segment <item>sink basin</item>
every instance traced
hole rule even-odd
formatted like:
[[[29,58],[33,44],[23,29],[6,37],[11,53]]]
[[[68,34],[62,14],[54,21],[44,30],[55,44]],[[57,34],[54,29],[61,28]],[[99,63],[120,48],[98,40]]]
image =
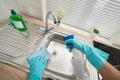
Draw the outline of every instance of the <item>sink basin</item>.
[[[57,33],[51,33],[47,34],[45,38],[43,40],[40,45],[42,46],[40,47],[46,47],[48,51],[52,54],[52,57],[49,59],[46,70],[47,71],[54,74],[62,77],[62,79],[67,80],[65,79],[70,80],[75,80],[75,77],[73,67],[71,61],[73,54],[68,51],[68,49],[66,49],[66,46],[64,42],[64,36],[66,36],[66,35],[59,33],[55,32]]]
[[[73,53],[71,53],[67,50],[63,39],[64,37],[65,36],[61,34],[51,33],[53,34],[48,34],[43,41],[42,43],[41,41],[41,46],[44,47],[46,47],[48,51],[52,54],[52,56],[49,60],[47,65],[47,69],[45,70],[51,71],[56,74],[57,74],[61,75],[60,74],[67,77],[73,77],[74,75],[73,66],[72,68],[71,60],[73,55],[71,54]]]

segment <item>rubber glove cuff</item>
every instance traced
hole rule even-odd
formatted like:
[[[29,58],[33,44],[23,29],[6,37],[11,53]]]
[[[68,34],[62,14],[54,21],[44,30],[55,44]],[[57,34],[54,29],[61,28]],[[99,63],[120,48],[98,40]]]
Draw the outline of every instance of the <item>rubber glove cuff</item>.
[[[109,54],[106,53],[98,49],[91,46],[89,50],[90,50],[88,55],[87,53],[86,56],[89,62],[98,70],[103,67],[106,62],[108,59]],[[94,53],[94,54],[93,55],[93,53]],[[89,55],[90,54],[92,55]]]

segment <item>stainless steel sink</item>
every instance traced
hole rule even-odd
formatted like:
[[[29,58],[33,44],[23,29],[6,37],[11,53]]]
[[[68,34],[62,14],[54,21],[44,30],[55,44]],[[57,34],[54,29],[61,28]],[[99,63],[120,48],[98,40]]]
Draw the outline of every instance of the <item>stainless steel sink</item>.
[[[39,48],[38,49],[41,47],[46,47],[48,51],[52,54],[52,56],[49,60],[47,65],[46,72],[50,72],[47,74],[51,75],[56,76],[57,79],[64,80],[76,80],[75,77],[73,67],[71,61],[73,54],[69,52],[66,48],[63,37],[67,35],[65,35],[60,33],[56,33],[56,32],[54,33],[50,33],[46,35],[46,36],[41,43]]]
[[[11,33],[9,34],[15,34],[13,35],[5,34],[3,35],[7,35],[6,37],[0,36],[2,40],[3,41],[7,40],[7,36],[10,37],[14,37],[12,38],[14,39],[10,38],[9,44],[12,45],[10,44],[14,45],[10,42],[14,42],[15,45],[19,48],[20,48],[20,50],[26,52],[24,53],[28,53],[27,54],[21,54],[21,56],[16,58],[16,57],[12,59],[4,58],[7,59],[8,59],[8,61],[15,63],[16,66],[18,66],[17,64],[21,65],[26,68],[28,69],[29,67],[27,63],[26,61],[25,63],[25,60],[28,54],[29,53],[30,54],[35,51],[40,49],[42,47],[46,47],[48,51],[52,54],[52,57],[49,59],[46,70],[45,71],[45,75],[43,76],[47,77],[45,76],[51,77],[56,80],[56,79],[63,80],[76,80],[75,77],[73,67],[71,61],[73,54],[71,53],[67,50],[63,39],[66,34],[62,34],[57,32],[50,32],[47,34],[43,35],[43,31],[39,29],[40,27],[41,26],[30,24],[28,24],[29,28],[28,29],[31,35],[29,40],[22,38],[19,36],[17,36],[21,34],[15,32],[15,30],[14,29],[11,30],[14,30],[14,31],[9,31],[9,30],[7,31]],[[8,43],[5,43],[5,45],[8,45]],[[23,45],[25,45],[24,47],[20,47]],[[20,44],[22,45],[21,46],[17,45]],[[5,54],[5,56],[7,55],[9,54]],[[21,49],[25,49],[26,50],[23,50]],[[30,51],[31,52],[28,52],[26,51]],[[4,56],[3,54],[1,57]],[[33,49],[32,50],[32,51],[29,50]],[[24,55],[26,56],[24,57],[23,55]],[[15,60],[16,59],[18,60]]]

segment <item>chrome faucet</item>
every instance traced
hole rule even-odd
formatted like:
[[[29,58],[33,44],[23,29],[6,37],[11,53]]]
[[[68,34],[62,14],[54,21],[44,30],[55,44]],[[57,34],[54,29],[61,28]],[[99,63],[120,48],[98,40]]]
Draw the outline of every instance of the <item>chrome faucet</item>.
[[[48,19],[50,15],[52,15],[54,24],[56,24],[57,23],[55,15],[51,12],[48,12],[46,17],[45,28],[45,34],[46,34],[53,29],[55,28],[53,27],[49,29],[48,26]]]

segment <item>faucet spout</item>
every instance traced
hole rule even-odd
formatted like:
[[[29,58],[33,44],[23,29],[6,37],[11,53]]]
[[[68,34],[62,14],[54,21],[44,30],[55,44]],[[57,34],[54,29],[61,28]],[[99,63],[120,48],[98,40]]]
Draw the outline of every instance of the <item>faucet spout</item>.
[[[53,21],[55,25],[57,23],[55,15],[51,12],[48,12],[46,17],[45,28],[45,33],[47,33],[53,29],[55,28],[50,28],[49,30],[48,26],[48,19],[50,15],[53,17]]]

